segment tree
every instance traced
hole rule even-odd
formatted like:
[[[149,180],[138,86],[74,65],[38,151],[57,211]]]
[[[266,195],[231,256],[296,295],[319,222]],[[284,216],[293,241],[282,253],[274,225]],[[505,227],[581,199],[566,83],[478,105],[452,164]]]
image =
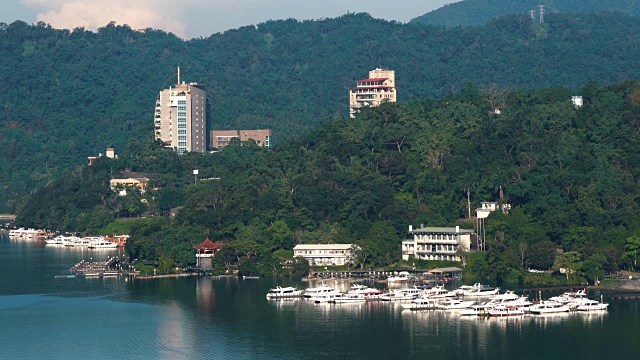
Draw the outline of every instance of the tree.
[[[305,258],[301,257],[295,257],[293,261],[292,270],[292,276],[296,278],[300,278],[304,277],[308,275],[310,271],[310,267],[309,263]]]
[[[555,260],[556,252],[556,247],[552,242],[548,241],[542,241],[534,244],[530,247],[529,254],[529,260],[532,267],[536,269],[547,269],[551,268]]]
[[[603,268],[603,264],[606,260],[605,256],[601,254],[593,254],[590,258],[583,262],[582,267],[581,265],[580,270],[586,275],[589,280],[593,281],[594,285],[598,285],[598,279],[603,276],[605,272]]]
[[[579,252],[575,251],[564,252],[564,253],[557,257],[553,265],[553,269],[556,269],[565,272],[567,280],[569,279],[569,275],[573,273],[582,266],[582,256]]]
[[[168,256],[164,255],[161,255],[158,261],[159,265],[158,266],[158,272],[161,276],[162,275],[170,274],[172,271],[175,263],[174,259]]]
[[[634,235],[628,238],[625,245],[625,252],[623,258],[631,267],[634,272],[637,267],[637,261],[640,256],[640,237]]]

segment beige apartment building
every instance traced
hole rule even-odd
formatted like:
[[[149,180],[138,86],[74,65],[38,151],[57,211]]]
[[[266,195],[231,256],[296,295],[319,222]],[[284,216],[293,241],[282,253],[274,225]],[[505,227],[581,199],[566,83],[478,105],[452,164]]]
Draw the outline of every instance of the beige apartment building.
[[[373,107],[378,106],[384,102],[397,102],[397,97],[395,79],[395,70],[390,70],[376,69],[369,72],[369,78],[357,81],[357,86],[350,90],[350,117],[355,119],[355,115],[360,112],[361,107]]]
[[[154,122],[155,138],[172,147],[179,153],[190,152],[206,152],[206,93],[203,89],[203,86],[196,83],[180,83],[180,73],[178,69],[178,84],[160,91],[156,104]]]
[[[238,139],[239,141],[243,142],[253,139],[257,145],[261,147],[271,148],[272,144],[272,130],[267,129],[265,130],[219,130],[211,131],[211,146],[220,150],[229,145],[234,138]]]

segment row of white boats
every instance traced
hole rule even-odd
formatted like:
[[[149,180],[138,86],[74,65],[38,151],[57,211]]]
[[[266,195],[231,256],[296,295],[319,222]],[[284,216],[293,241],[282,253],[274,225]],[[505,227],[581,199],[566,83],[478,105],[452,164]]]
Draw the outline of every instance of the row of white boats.
[[[48,236],[47,230],[36,229],[30,228],[28,229],[20,228],[18,229],[14,229],[10,230],[8,234],[10,237],[28,239],[34,239]]]
[[[301,290],[291,287],[278,287],[270,289],[266,297],[270,300],[292,298],[307,298],[316,303],[362,303],[373,300],[386,301],[404,301],[402,307],[407,310],[431,310],[436,309],[457,311],[463,316],[520,316],[526,313],[539,314],[559,313],[573,311],[606,311],[609,304],[587,298],[585,290],[565,293],[534,304],[525,296],[519,296],[510,291],[500,294],[499,289],[479,284],[471,286],[463,286],[458,289],[449,291],[440,286],[427,289],[421,289],[417,287],[390,290],[385,292],[377,289],[357,284],[352,286],[350,291],[345,293],[335,290],[329,286],[323,284],[318,287]]]
[[[105,239],[106,238],[101,236],[95,237],[86,237],[68,236],[60,235],[50,239],[45,240],[47,245],[60,245],[70,247],[86,247],[92,249],[113,249],[117,248],[117,244],[116,244]]]

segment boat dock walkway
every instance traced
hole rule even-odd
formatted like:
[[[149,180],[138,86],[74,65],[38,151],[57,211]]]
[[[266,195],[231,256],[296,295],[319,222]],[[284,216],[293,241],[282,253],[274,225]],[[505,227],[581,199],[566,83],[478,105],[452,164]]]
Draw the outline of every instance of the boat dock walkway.
[[[83,260],[69,269],[72,272],[79,276],[106,276],[113,275],[111,276],[120,275],[130,275],[130,271],[122,269],[121,259],[118,257],[113,257],[105,261],[87,261]]]

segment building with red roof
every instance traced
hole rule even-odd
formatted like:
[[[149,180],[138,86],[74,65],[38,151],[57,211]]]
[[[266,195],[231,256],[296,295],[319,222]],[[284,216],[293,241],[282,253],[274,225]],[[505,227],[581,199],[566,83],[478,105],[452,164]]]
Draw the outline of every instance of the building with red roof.
[[[196,256],[197,262],[197,267],[203,270],[211,270],[212,266],[212,261],[214,254],[223,248],[222,244],[212,242],[208,237],[204,242],[193,247],[197,250]]]
[[[355,119],[355,115],[359,112],[362,107],[377,106],[384,102],[396,102],[397,98],[395,82],[395,70],[390,70],[376,69],[369,72],[369,77],[366,79],[356,80],[356,87],[350,90],[350,117]]]

